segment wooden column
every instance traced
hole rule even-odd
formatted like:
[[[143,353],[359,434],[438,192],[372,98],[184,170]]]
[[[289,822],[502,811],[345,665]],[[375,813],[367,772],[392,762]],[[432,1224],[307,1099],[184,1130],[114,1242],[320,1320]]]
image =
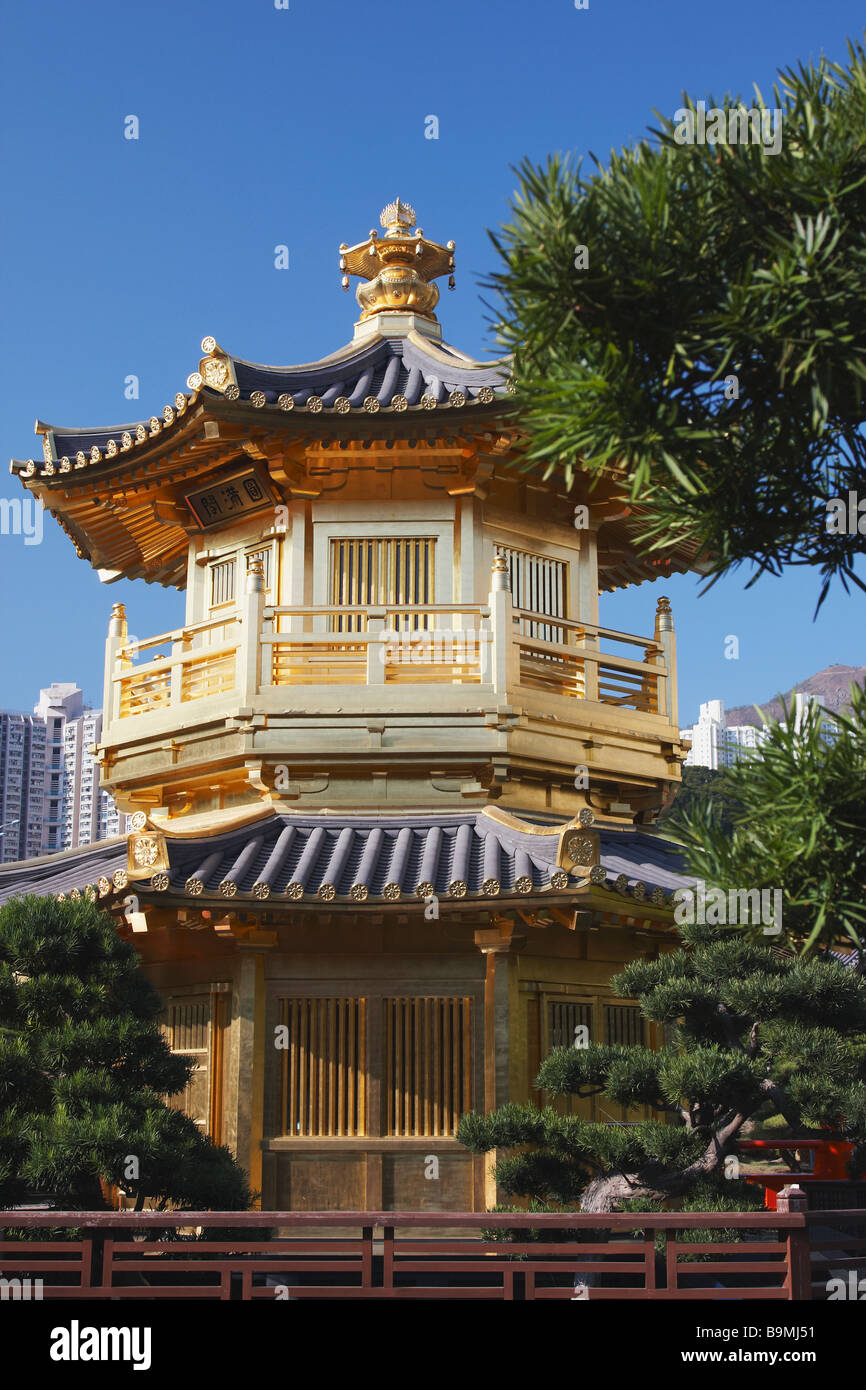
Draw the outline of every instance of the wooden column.
[[[225,1141],[248,1174],[253,1191],[261,1191],[265,1063],[267,1042],[265,1023],[265,952],[275,941],[275,933],[255,931],[239,942],[239,960],[233,990],[228,1093],[224,1113]]]
[[[589,528],[579,530],[580,550],[577,566],[576,583],[576,593],[577,605],[576,612],[570,615],[576,617],[579,622],[597,626],[599,619],[598,562],[597,524],[591,524]]]
[[[124,603],[114,603],[108,629],[105,654],[103,711],[101,739],[103,743],[112,724],[119,717],[121,686],[113,680],[118,668],[118,653],[128,639],[126,611]]]
[[[519,680],[519,657],[515,639],[518,635],[511,596],[506,558],[502,555],[497,555],[494,560],[491,581],[491,589],[488,597],[492,635],[491,670],[482,672],[485,683],[491,683],[497,696],[505,701]]]
[[[242,600],[240,642],[237,658],[236,688],[244,706],[252,706],[258,693],[261,676],[261,639],[264,604],[264,578],[262,561],[256,560],[251,563],[246,578],[244,595]],[[272,677],[268,671],[266,683],[270,684]]]
[[[805,1213],[808,1209],[808,1199],[804,1190],[797,1184],[789,1184],[777,1194],[777,1213],[784,1215],[799,1215],[800,1222],[796,1227],[786,1229],[787,1257],[787,1271],[784,1285],[789,1301],[812,1301],[809,1231],[805,1222]]]
[[[514,966],[513,957],[525,942],[525,936],[516,934],[513,920],[496,916],[493,927],[475,931],[475,944],[485,957],[484,1012],[483,1023],[484,1045],[484,1112],[488,1113],[510,1100],[512,1015],[511,1002],[511,977]],[[489,1154],[485,1174],[485,1201],[489,1207],[496,1203],[496,1192],[492,1171],[496,1158],[495,1151]]]
[[[211,1002],[209,1080],[208,1132],[215,1144],[223,1144],[223,1123],[225,1100],[224,1069],[226,1033],[226,997],[232,987],[228,984],[216,983],[211,985]]]
[[[662,659],[667,668],[668,675],[659,680],[660,691],[659,713],[666,715],[672,725],[678,725],[678,703],[676,657],[676,639],[670,602],[667,597],[659,597],[657,605],[654,635],[662,650]]]

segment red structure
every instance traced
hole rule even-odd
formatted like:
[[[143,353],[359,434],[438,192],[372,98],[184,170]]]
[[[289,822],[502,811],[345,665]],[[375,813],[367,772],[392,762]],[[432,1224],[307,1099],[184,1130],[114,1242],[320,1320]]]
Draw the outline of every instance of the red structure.
[[[765,1204],[768,1210],[776,1211],[778,1192],[795,1178],[799,1184],[834,1181],[845,1181],[849,1179],[848,1164],[854,1147],[852,1143],[835,1139],[819,1140],[795,1140],[779,1141],[757,1140],[741,1140],[738,1146],[739,1150],[777,1151],[809,1153],[814,1155],[811,1171],[798,1172],[794,1175],[789,1172],[754,1172],[744,1175],[747,1181],[763,1187]]]

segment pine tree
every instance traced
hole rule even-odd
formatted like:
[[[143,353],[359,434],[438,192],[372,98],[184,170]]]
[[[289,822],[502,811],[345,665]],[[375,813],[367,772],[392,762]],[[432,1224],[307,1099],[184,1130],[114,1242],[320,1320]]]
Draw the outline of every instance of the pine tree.
[[[862,229],[866,207],[866,49],[852,42],[844,64],[823,58],[782,71],[770,99],[708,98],[708,107],[769,117],[782,136],[779,148],[769,151],[755,140],[683,141],[680,118],[661,115],[647,138],[586,169],[560,156],[520,164],[508,222],[491,238],[500,260],[487,285],[500,298],[493,317],[498,341],[514,355],[514,378],[531,447],[521,466],[561,473],[567,483],[615,468],[635,514],[634,540],[643,550],[664,552],[677,540],[709,558],[717,575],[750,561],[758,571],[779,574],[787,563],[815,566],[821,576],[820,602],[833,578],[864,587],[856,565],[864,537],[828,505],[862,494],[866,461],[866,329],[860,309],[866,290]],[[695,103],[684,97],[681,110],[695,115]]]
[[[0,1208],[17,1204],[31,1192],[49,1196],[57,1209],[98,1209],[105,1206],[100,1180],[117,1185],[136,1199],[136,1210],[149,1200],[159,1208],[242,1210],[251,1204],[247,1180],[227,1149],[212,1145],[188,1116],[169,1107],[165,1098],[181,1091],[188,1082],[192,1064],[171,1051],[158,1026],[163,1002],[140,968],[134,948],[119,938],[111,919],[88,900],[59,902],[47,897],[32,896],[11,900],[0,911]]]
[[[706,806],[712,807],[722,831],[729,834],[733,831],[737,815],[742,815],[743,808],[730,783],[727,771],[715,770],[701,766],[682,766],[682,782],[677,785],[672,801],[662,809],[656,823],[657,829],[667,837],[677,838],[677,828],[685,816]]]
[[[531,1105],[507,1105],[488,1115],[468,1114],[461,1123],[458,1138],[472,1152],[506,1151],[496,1164],[496,1179],[505,1195],[528,1198],[533,1209],[586,1211],[643,1210],[672,1197],[705,1210],[754,1205],[754,1193],[736,1179],[736,1166],[725,1163],[749,1119],[777,1113],[800,1139],[827,1126],[859,1143],[866,1134],[866,1081],[854,1044],[866,1025],[866,981],[831,958],[803,958],[747,934],[740,928],[694,924],[681,927],[681,947],[652,961],[634,961],[610,982],[617,996],[638,999],[644,1018],[667,1027],[671,1039],[660,1050],[599,1044],[557,1049],[542,1063],[536,1084],[555,1095],[601,1096],[616,1105],[653,1107],[662,1117],[626,1125],[594,1123]]]
[[[683,844],[690,874],[726,891],[742,886],[782,890],[782,923],[786,938],[806,953],[846,938],[859,948],[866,921],[866,689],[852,685],[849,709],[831,712],[837,731],[829,737],[824,722],[826,711],[812,701],[801,720],[783,701],[784,718],[767,724],[767,738],[758,757],[748,759],[725,772],[724,784],[736,803],[729,826],[711,799],[692,803],[679,813],[676,800],[668,828]]]

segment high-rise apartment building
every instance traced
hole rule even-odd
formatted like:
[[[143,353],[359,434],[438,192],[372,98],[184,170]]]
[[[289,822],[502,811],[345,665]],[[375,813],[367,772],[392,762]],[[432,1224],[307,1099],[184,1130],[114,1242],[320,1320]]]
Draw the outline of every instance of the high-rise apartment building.
[[[82,692],[74,683],[55,682],[41,691],[33,714],[0,711],[0,862],[7,863],[89,844],[127,832],[127,817],[118,811],[111,796],[99,787],[99,769],[89,749],[99,741],[102,729],[102,712],[84,707]]]
[[[748,756],[758,755],[767,735],[764,728],[750,725],[726,726],[724,706],[722,700],[712,700],[701,704],[698,723],[689,728],[680,730],[681,738],[690,740],[692,745],[685,762],[685,766],[700,766],[715,770],[724,769]]]
[[[64,728],[63,755],[65,788],[62,831],[63,847],[68,848],[91,843],[100,838],[99,829],[100,794],[98,783],[98,768],[89,750],[97,741],[101,730],[101,712],[83,711],[79,717],[67,721]]]
[[[34,713],[46,723],[46,779],[43,853],[85,845],[126,832],[126,816],[118,812],[112,798],[99,788],[99,769],[89,749],[99,741],[102,730],[102,712],[85,707],[81,690],[72,683],[55,682],[41,691]]]
[[[680,729],[680,737],[691,741],[692,747],[685,761],[685,766],[700,766],[715,770],[723,769],[750,756],[759,756],[768,735],[765,727],[747,724],[726,726],[724,705],[721,700],[712,700],[701,704],[698,722],[689,728]],[[795,728],[800,728],[807,711],[817,698],[813,694],[796,692],[795,697]],[[822,732],[827,743],[835,738],[839,728],[833,721],[825,717],[822,721]]]
[[[74,683],[55,682],[49,687],[41,690],[39,700],[34,707],[34,714],[43,721],[45,728],[45,779],[43,825],[41,853],[50,853],[68,847],[64,842],[64,825],[66,805],[75,783],[68,778],[65,754],[66,741],[65,737],[66,725],[80,720],[83,712],[82,693]]]
[[[795,726],[800,731],[810,709],[820,702],[814,694],[797,692],[795,696]],[[821,733],[823,741],[828,744],[833,743],[839,734],[839,724],[825,713],[821,720]]]
[[[32,715],[12,712],[0,712],[0,862],[8,863],[41,854],[44,819],[46,732],[44,721]]]

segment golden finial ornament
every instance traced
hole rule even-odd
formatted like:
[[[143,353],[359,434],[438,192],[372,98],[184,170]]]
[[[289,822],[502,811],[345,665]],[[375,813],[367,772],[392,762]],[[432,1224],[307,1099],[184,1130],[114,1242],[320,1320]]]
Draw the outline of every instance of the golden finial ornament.
[[[384,236],[372,228],[366,240],[352,247],[341,243],[339,265],[344,290],[349,288],[349,276],[357,276],[363,283],[358,286],[356,296],[362,311],[361,322],[382,312],[412,312],[436,323],[434,310],[439,298],[439,288],[431,282],[442,275],[450,275],[452,281],[455,262],[453,240],[444,246],[425,238],[421,229],[416,227],[416,214],[413,208],[398,197],[381,211],[380,221]]]
[[[380,215],[380,225],[389,233],[392,228],[412,230],[416,225],[417,219],[415,211],[410,205],[402,202],[399,197],[393,202],[388,204],[382,211]]]

